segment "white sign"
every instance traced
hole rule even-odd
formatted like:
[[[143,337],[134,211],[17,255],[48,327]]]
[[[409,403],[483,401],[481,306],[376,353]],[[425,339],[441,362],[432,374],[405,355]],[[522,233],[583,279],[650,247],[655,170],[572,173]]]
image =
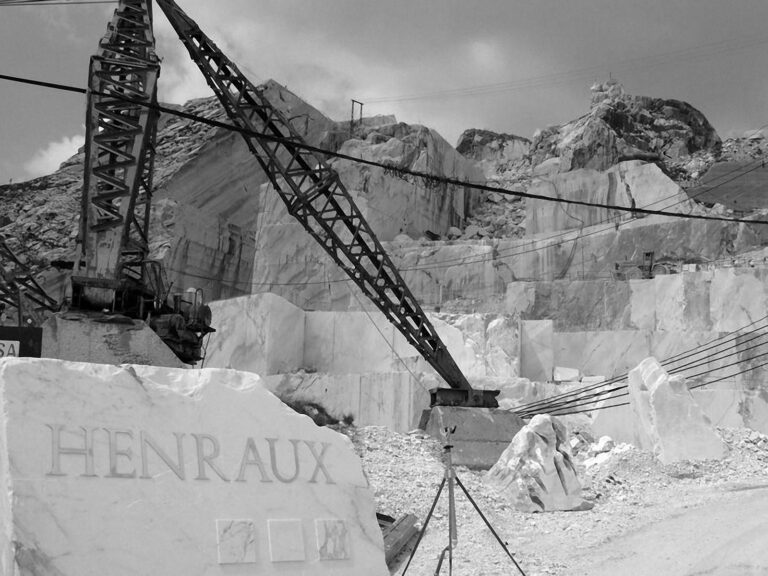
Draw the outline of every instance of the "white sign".
[[[11,357],[19,357],[20,343],[17,341],[12,341],[0,340],[0,358]]]

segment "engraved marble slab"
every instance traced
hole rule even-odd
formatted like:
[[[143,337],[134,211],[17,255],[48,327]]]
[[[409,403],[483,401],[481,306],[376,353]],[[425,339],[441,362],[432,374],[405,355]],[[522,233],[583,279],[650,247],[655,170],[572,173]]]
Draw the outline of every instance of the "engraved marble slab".
[[[216,521],[218,549],[218,558],[219,564],[243,564],[256,562],[256,527],[253,520],[232,520],[220,519]]]
[[[299,519],[268,519],[268,526],[270,557],[272,562],[281,562],[304,561],[306,558],[306,553],[302,527],[302,521]]]
[[[376,521],[375,505],[360,464],[347,438],[291,410],[264,387],[257,374],[219,369],[186,370],[153,366],[76,363],[50,359],[0,358],[0,547],[0,575],[39,573],[41,559],[46,563],[44,573],[65,576],[105,576],[131,576],[149,574],[167,576],[303,576],[388,576],[382,537]],[[332,524],[323,525],[319,552],[315,520],[330,519]],[[348,542],[339,535],[343,531],[337,520],[345,522]],[[350,560],[332,561],[343,556],[345,544]]]
[[[347,526],[345,521],[338,519],[315,519],[315,527],[319,559],[322,560],[348,560],[351,556],[351,552],[349,544],[349,535]]]

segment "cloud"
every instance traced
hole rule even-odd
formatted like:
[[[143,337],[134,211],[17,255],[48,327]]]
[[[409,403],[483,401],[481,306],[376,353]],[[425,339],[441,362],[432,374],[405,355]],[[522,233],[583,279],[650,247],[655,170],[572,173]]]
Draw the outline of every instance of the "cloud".
[[[37,151],[30,160],[24,163],[23,167],[30,177],[37,177],[49,174],[56,171],[59,168],[60,164],[75,154],[84,143],[85,139],[83,135],[77,135],[70,137],[65,136],[57,141],[50,142],[42,149]]]

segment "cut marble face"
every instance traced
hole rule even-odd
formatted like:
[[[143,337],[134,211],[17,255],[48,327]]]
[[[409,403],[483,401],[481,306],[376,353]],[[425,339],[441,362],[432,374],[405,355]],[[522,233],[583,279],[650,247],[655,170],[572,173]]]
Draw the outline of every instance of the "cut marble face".
[[[350,560],[351,554],[349,543],[347,524],[343,520],[335,519],[316,519],[315,524],[318,552],[320,560]]]
[[[231,520],[221,519],[216,521],[218,549],[218,558],[219,564],[243,564],[256,562],[256,528],[253,520]]]
[[[302,561],[306,560],[306,553],[303,535],[302,522],[300,519],[269,519],[268,524],[270,558],[272,562],[281,562]]]

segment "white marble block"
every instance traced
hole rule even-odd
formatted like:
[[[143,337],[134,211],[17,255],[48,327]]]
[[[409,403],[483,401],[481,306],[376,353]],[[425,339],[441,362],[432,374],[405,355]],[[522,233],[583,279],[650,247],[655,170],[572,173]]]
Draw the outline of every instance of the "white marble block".
[[[629,398],[634,424],[634,442],[636,446],[653,452],[663,464],[668,464],[683,460],[721,459],[727,455],[727,447],[717,435],[711,422],[696,402],[684,379],[679,375],[670,376],[654,357],[648,357],[629,373]]]
[[[255,374],[219,369],[189,370],[133,365],[116,366],[21,358],[0,361],[0,574],[10,576],[132,576],[151,573],[165,576],[272,575],[388,575],[372,494],[348,439],[292,411],[267,390]]]

